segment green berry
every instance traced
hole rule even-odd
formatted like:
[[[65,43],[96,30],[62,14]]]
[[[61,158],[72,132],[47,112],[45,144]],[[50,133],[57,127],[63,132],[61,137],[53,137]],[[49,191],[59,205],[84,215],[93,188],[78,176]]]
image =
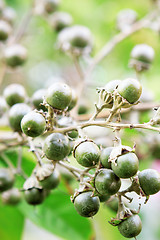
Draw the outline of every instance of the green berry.
[[[50,21],[52,28],[56,30],[58,32],[59,32],[63,29],[70,26],[72,24],[73,20],[70,14],[69,14],[65,12],[57,12],[53,13],[53,15],[51,15]]]
[[[5,99],[9,106],[12,106],[17,103],[23,103],[25,100],[26,96],[26,92],[23,86],[19,84],[11,84],[7,86],[4,90],[3,94]]]
[[[43,102],[46,92],[46,90],[44,89],[40,89],[38,90],[33,94],[32,98],[32,102],[35,108],[38,110],[42,109],[43,111],[47,111],[47,109],[43,104],[42,106]]]
[[[14,176],[13,174],[9,169],[5,168],[0,168],[0,192],[6,191],[7,190],[11,188],[12,188],[12,187],[14,183]]]
[[[17,44],[9,46],[5,49],[4,53],[4,57],[7,64],[9,66],[13,68],[24,64],[27,58],[27,52],[25,48],[21,45],[20,44]]]
[[[0,20],[0,41],[4,41],[7,40],[11,32],[11,27],[10,26],[6,21]]]
[[[129,78],[127,79],[122,81],[119,85],[117,89],[118,93],[125,99],[130,103],[132,104],[138,101],[141,95],[142,91],[142,87],[138,80]]]
[[[138,60],[138,61],[149,64],[150,63],[154,60],[154,55],[155,55],[154,51],[152,47],[146,44],[139,44],[135,46],[132,51],[131,54],[132,59]]]
[[[27,105],[24,103],[18,103],[14,105],[13,105],[10,110],[9,113],[9,122],[12,129],[16,131],[21,132],[21,121],[24,116],[25,115],[31,111],[31,108]]]
[[[129,178],[133,176],[137,173],[139,166],[139,161],[136,155],[137,154],[132,153],[128,153],[123,155],[122,155],[117,158],[116,163],[112,163],[111,165],[112,169],[117,176],[121,178]]]
[[[110,195],[99,195],[101,194],[98,195],[100,202],[106,202],[110,197]]]
[[[60,133],[52,133],[46,138],[44,142],[44,146],[43,148],[44,152],[48,159],[54,160],[57,161],[62,160],[69,154],[70,150],[69,141],[67,137]]]
[[[100,152],[98,146],[94,143],[90,141],[84,141],[86,142],[82,142],[77,146],[76,147],[74,153],[74,157],[75,157],[78,163],[85,167],[90,167],[96,165],[98,163],[100,155]]]
[[[54,189],[59,185],[60,181],[60,175],[58,171],[56,170],[54,170],[52,174],[44,179],[45,180],[40,181],[40,185],[45,189],[52,190],[50,189]]]
[[[76,197],[74,201],[74,205],[76,210],[81,216],[86,217],[93,217],[98,211],[100,206],[100,202],[98,197],[97,196],[93,197],[92,194],[93,194],[90,190],[89,192],[85,192],[81,193]]]
[[[22,118],[21,124],[21,128],[24,133],[28,136],[32,137],[36,137],[42,134],[45,130],[46,126],[46,122],[44,117],[39,113],[37,113],[33,111],[32,111],[28,113]]]
[[[13,205],[17,205],[21,200],[21,195],[20,191],[16,188],[11,188],[13,189],[10,189],[2,193],[1,198],[2,196],[2,202],[5,204]]]
[[[43,189],[31,188],[32,189],[25,190],[24,193],[24,197],[27,203],[31,205],[36,205],[40,204],[44,201],[45,197],[45,191]]]
[[[65,84],[56,82],[58,83],[54,83],[48,90],[46,94],[46,99],[47,103],[53,107],[54,108],[60,110],[65,110],[69,105],[71,101],[72,97],[72,92],[69,86]]]
[[[153,169],[146,169],[138,173],[139,182],[142,189],[146,195],[151,195],[155,194],[160,191],[160,173]]]
[[[77,96],[74,90],[72,88],[72,96],[71,101],[68,107],[68,111],[72,110],[76,105],[78,100]]]
[[[50,14],[51,13],[55,12],[59,6],[60,2],[60,0],[45,0],[44,3],[44,8],[46,12]]]
[[[120,178],[116,176],[112,170],[108,169],[103,169],[99,171],[95,178],[95,187],[97,191],[98,192],[102,195],[107,195],[105,194],[112,195],[113,195],[117,193],[120,188],[121,184],[121,182]]]
[[[136,214],[134,215],[132,215],[123,221],[118,225],[118,229],[121,234],[125,237],[127,238],[131,238],[135,237],[140,234],[140,233],[142,229],[142,223],[140,217]]]
[[[106,148],[101,151],[100,160],[103,166],[104,167],[110,169],[111,169],[111,162],[107,161],[109,160],[109,157],[113,149],[113,147],[108,147]]]

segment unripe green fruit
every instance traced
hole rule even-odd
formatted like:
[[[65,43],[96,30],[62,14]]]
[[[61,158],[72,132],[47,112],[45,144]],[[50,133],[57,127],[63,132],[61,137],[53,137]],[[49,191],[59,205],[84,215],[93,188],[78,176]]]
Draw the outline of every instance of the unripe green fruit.
[[[16,131],[21,132],[21,121],[24,116],[25,115],[32,110],[31,109],[28,105],[27,105],[24,103],[18,103],[14,105],[13,105],[10,110],[9,113],[9,122],[12,129]]]
[[[60,175],[58,171],[56,170],[54,170],[52,174],[44,179],[45,180],[40,181],[40,185],[45,189],[52,190],[50,189],[54,189],[59,185],[60,181]]]
[[[44,3],[44,8],[46,12],[50,14],[51,13],[55,12],[57,9],[60,3],[60,0],[45,0]]]
[[[0,192],[6,191],[7,190],[11,188],[12,188],[12,187],[14,183],[14,176],[13,174],[9,169],[5,168],[0,168]]]
[[[21,124],[21,128],[24,133],[28,136],[32,137],[36,137],[44,133],[46,127],[46,123],[45,118],[39,113],[37,113],[33,111],[28,113],[22,118]]]
[[[51,87],[49,87],[47,92],[46,95],[46,99],[47,103],[53,107],[53,108],[57,109],[62,110],[66,109],[69,105],[71,101],[72,97],[72,95],[71,88],[67,85],[62,83],[56,82],[58,83],[54,83]]]
[[[110,197],[110,195],[99,195],[101,194],[98,195],[100,202],[106,202]]]
[[[58,32],[65,28],[70,26],[72,24],[73,20],[70,14],[69,14],[65,12],[56,12],[52,15],[51,16],[50,21],[51,25],[53,28],[54,29]]]
[[[22,45],[18,44],[14,44],[16,45],[12,45],[6,48],[4,52],[4,57],[6,62],[8,66],[13,67],[13,68],[21,65],[26,61],[27,57],[27,52],[25,48]]]
[[[120,178],[129,178],[133,176],[137,173],[139,166],[139,162],[137,157],[136,154],[132,153],[129,153],[122,155],[117,158],[116,163],[117,164],[113,163],[111,165],[112,169],[116,175]]]
[[[2,202],[5,204],[13,205],[17,205],[21,200],[21,196],[20,192],[17,188],[13,188],[11,189],[10,189],[2,193],[1,198],[2,196]]]
[[[23,86],[19,84],[11,84],[7,86],[4,90],[3,94],[5,99],[9,106],[12,106],[17,103],[23,103],[25,100],[26,96],[26,92]]]
[[[43,104],[42,106],[43,102],[46,92],[46,90],[44,89],[40,89],[38,90],[33,94],[32,98],[32,102],[36,109],[38,110],[42,109],[43,111],[47,111],[47,109]]]
[[[136,102],[137,102],[141,95],[142,91],[142,87],[138,80],[129,78],[124,80],[119,84],[119,85],[117,89],[118,93],[130,103],[132,104]]]
[[[72,96],[71,101],[68,107],[68,111],[72,110],[76,105],[78,100],[77,96],[74,90],[72,88]]]
[[[27,203],[32,205],[36,205],[40,204],[44,201],[46,194],[45,196],[45,191],[42,189],[33,188],[31,189],[25,190],[24,193],[24,197]]]
[[[131,56],[132,58],[144,63],[151,63],[154,59],[154,55],[155,55],[154,51],[152,47],[146,44],[140,44],[136,45],[133,49],[131,53]]]
[[[93,197],[92,196],[93,193],[90,190],[89,192],[85,192],[81,193],[76,197],[74,201],[74,205],[76,210],[81,216],[86,217],[91,217],[95,215],[98,211],[100,206],[100,202],[98,197],[97,196]]]
[[[57,161],[64,159],[69,153],[70,151],[69,141],[67,137],[60,133],[52,133],[45,139],[44,144],[43,150],[48,159],[54,160]]]
[[[0,97],[0,119],[7,110],[8,108],[8,106],[4,98],[2,97]]]
[[[78,163],[85,167],[90,167],[96,165],[98,163],[100,155],[100,152],[98,146],[94,143],[90,141],[84,141],[86,142],[82,142],[77,146],[76,147],[74,153],[74,157],[75,157]]]
[[[0,41],[4,41],[7,40],[11,32],[11,29],[10,25],[6,22],[2,20],[0,20]]]
[[[110,169],[111,169],[111,162],[108,162],[109,158],[110,155],[113,149],[113,147],[108,147],[106,148],[101,151],[100,160],[103,166],[104,167]]]
[[[160,173],[153,169],[146,169],[138,173],[139,182],[142,189],[146,195],[151,195],[155,194],[160,191]]]
[[[88,111],[89,110],[87,105],[83,104],[80,104],[78,109],[78,113],[79,115],[86,114]]]
[[[105,194],[111,195],[115,195],[113,194],[117,193],[120,188],[121,184],[121,180],[116,176],[112,170],[108,169],[101,169],[97,175],[96,174],[95,181],[95,187],[98,192],[102,195],[107,195]]]
[[[138,236],[142,229],[142,223],[140,217],[136,214],[134,215],[133,215],[123,221],[118,225],[118,229],[121,234],[125,237],[128,238],[132,238]]]
[[[105,90],[108,92],[113,93],[114,91],[122,81],[120,80],[113,80],[109,82],[105,85]]]

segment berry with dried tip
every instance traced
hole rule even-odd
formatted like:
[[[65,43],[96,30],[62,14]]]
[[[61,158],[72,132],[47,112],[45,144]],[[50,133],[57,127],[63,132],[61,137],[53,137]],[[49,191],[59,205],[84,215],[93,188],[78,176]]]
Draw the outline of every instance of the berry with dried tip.
[[[140,234],[140,233],[142,229],[142,223],[140,218],[137,214],[133,214],[135,215],[132,215],[126,219],[121,222],[118,226],[118,229],[121,234],[125,237],[127,238],[131,238],[135,237]]]
[[[118,93],[131,104],[132,104],[138,101],[141,95],[142,91],[142,87],[138,80],[130,78],[123,80],[119,85],[117,89]]]
[[[24,193],[24,198],[28,204],[32,205],[36,205],[40,204],[44,201],[46,194],[45,196],[45,191],[42,189],[34,188],[30,188],[32,189],[25,190]]]
[[[59,32],[63,29],[70,26],[72,24],[73,20],[70,14],[69,14],[65,12],[56,12],[52,15],[51,15],[50,19],[50,23],[53,29],[55,29],[55,31]]]
[[[93,193],[90,191],[86,192],[84,192],[79,194],[75,199],[74,201],[74,205],[76,210],[81,216],[86,217],[93,217],[98,211],[100,206],[100,202],[98,197],[96,196],[92,196]]]
[[[107,195],[105,194],[112,195],[113,195],[117,193],[121,186],[121,181],[119,177],[115,175],[113,171],[109,169],[101,169],[98,173],[95,178],[95,187],[98,193],[100,193],[102,195]]]
[[[135,46],[132,50],[131,54],[131,58],[139,61],[144,63],[148,63],[148,64],[153,62],[155,54],[153,48],[150,46],[146,44],[139,44]]]
[[[4,90],[3,94],[5,99],[9,106],[12,106],[17,103],[23,103],[25,101],[26,97],[26,92],[23,86],[19,84],[11,84],[7,86]]]
[[[100,160],[103,166],[104,167],[110,169],[111,169],[111,162],[108,161],[109,159],[110,154],[113,149],[113,147],[109,147],[105,148],[101,151]]]
[[[129,178],[133,176],[137,173],[139,166],[139,161],[136,155],[137,154],[131,153],[127,153],[122,155],[117,158],[116,163],[112,163],[111,165],[112,169],[116,175],[120,178]]]
[[[27,104],[23,103],[18,103],[14,105],[13,105],[9,111],[9,123],[11,127],[14,131],[21,132],[21,121],[24,116],[25,115],[31,111],[31,109]]]
[[[0,168],[0,192],[6,191],[7,190],[11,188],[12,188],[12,187],[14,183],[14,176],[13,174],[9,169],[5,168]]]
[[[49,105],[56,109],[61,110],[65,110],[69,105],[71,101],[72,97],[72,92],[70,87],[66,84],[57,82],[58,83],[54,83],[51,87],[48,88],[46,95],[46,100]]]
[[[36,111],[32,111],[28,113],[22,118],[21,123],[21,128],[24,133],[28,136],[32,137],[36,137],[44,133],[46,127],[46,123],[45,118],[39,113],[34,112]]]
[[[100,155],[100,151],[98,147],[94,142],[88,141],[87,141],[82,142],[78,144],[75,148],[74,152],[74,156],[79,164],[80,164],[85,167],[90,167],[96,165],[98,163]]]
[[[57,161],[62,160],[68,155],[70,151],[70,147],[68,138],[64,135],[60,133],[52,133],[45,139],[44,143],[43,150],[47,158],[51,160]]]
[[[11,32],[11,27],[10,26],[6,21],[0,20],[0,41],[4,41],[7,40]]]
[[[5,49],[4,54],[5,61],[7,65],[14,68],[15,67],[20,66],[24,64],[27,58],[27,52],[26,48],[19,44],[16,44],[9,46]]]
[[[155,194],[160,191],[160,173],[153,169],[146,169],[138,173],[139,182],[142,189],[146,195],[151,195]]]
[[[35,92],[34,93],[32,96],[32,102],[35,108],[38,110],[42,109],[43,111],[47,111],[47,109],[43,104],[44,98],[46,93],[46,89],[40,89]]]
[[[77,95],[73,89],[72,90],[72,96],[71,101],[68,107],[68,111],[72,110],[76,105],[78,100],[78,99]]]

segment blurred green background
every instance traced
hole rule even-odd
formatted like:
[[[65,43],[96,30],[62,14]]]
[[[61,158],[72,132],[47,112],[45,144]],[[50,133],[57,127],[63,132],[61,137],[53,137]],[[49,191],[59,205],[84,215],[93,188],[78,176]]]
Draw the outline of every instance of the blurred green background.
[[[73,206],[70,202],[69,195],[64,182],[62,182],[58,190],[54,191],[41,206],[35,208],[23,203],[16,207],[11,207],[0,205],[0,240],[13,240],[58,239],[58,237],[65,240],[102,240],[106,239],[119,240],[124,239],[119,233],[117,229],[108,224],[109,220],[117,214],[114,211],[102,204],[100,211],[94,218],[90,220],[81,218],[75,211]],[[71,82],[74,86],[77,82],[76,76],[72,59],[56,50],[56,43],[57,35],[51,28],[46,20],[40,16],[33,16],[28,27],[27,34],[21,41],[28,49],[28,60],[26,65],[16,72],[9,72],[5,78],[1,91],[8,83],[15,82],[21,82],[26,86],[29,96],[36,90],[49,84],[49,79],[52,77],[56,78],[61,77],[68,79],[72,77]],[[159,79],[160,71],[160,50],[159,37],[158,33],[148,29],[145,29],[138,32],[128,38],[117,46],[103,61],[100,65],[95,68],[92,78],[92,88],[86,88],[84,95],[90,96],[90,102],[96,99],[96,93],[95,86],[102,86],[112,79],[122,79],[135,76],[135,72],[127,66],[132,48],[137,44],[142,43],[146,43],[150,45],[155,49],[156,57],[150,71],[144,73],[141,78],[144,86],[154,93],[155,100],[159,101],[160,89]],[[89,27],[94,37],[94,49],[92,55],[93,57],[109,39],[117,33],[115,24],[117,15],[120,10],[127,8],[134,9],[138,14],[138,18],[142,17],[150,11],[153,7],[151,0],[136,0],[132,1],[118,0],[83,0],[79,1],[75,0],[62,0],[60,10],[69,12],[73,16],[74,24],[84,25]],[[141,215],[143,223],[143,230],[138,239],[152,240],[156,240],[160,239],[160,207],[158,203],[160,199],[157,193],[156,197],[151,198],[147,206],[143,207]],[[15,26],[19,25],[20,21],[27,12],[31,5],[31,1],[27,0],[7,0],[6,3],[17,11],[17,20]],[[135,130],[131,134],[130,131],[125,131],[124,143],[129,145],[133,145],[135,139],[140,135],[139,140],[140,145],[143,145],[143,140],[147,136]],[[24,149],[23,156],[25,164],[24,169],[29,174],[34,164],[35,160],[32,154],[28,155],[28,151]],[[148,148],[142,146],[142,152],[147,153],[145,160],[141,162],[140,168],[142,169],[151,166],[155,158],[151,152],[148,153]],[[37,225],[54,235],[43,232],[26,220],[27,218]],[[16,162],[16,155],[9,151],[9,157]],[[22,179],[19,179],[19,184],[22,185]],[[1,159],[0,164],[4,165]],[[144,121],[146,116],[143,116]]]

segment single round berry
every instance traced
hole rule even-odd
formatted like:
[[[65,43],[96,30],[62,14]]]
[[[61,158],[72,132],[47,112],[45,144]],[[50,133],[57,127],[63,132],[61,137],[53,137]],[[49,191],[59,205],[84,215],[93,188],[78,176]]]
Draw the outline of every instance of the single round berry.
[[[118,225],[118,229],[121,234],[125,237],[127,238],[131,238],[135,237],[140,234],[140,233],[142,229],[142,223],[140,218],[137,214],[133,214],[135,215],[132,215],[123,221]]]
[[[5,7],[2,13],[2,16],[3,20],[7,21],[8,23],[13,24],[13,23],[16,18],[16,13],[14,9],[10,7]]]
[[[18,103],[14,105],[13,105],[10,110],[9,113],[9,122],[12,129],[16,131],[21,132],[21,121],[24,116],[25,115],[31,111],[31,109],[27,104],[23,103]]]
[[[77,96],[74,90],[72,88],[72,96],[71,101],[68,107],[68,111],[72,110],[76,105],[78,100]]]
[[[8,66],[13,67],[13,68],[21,65],[24,64],[27,58],[27,52],[25,48],[22,45],[18,44],[14,44],[16,45],[12,45],[6,48],[4,52],[4,57],[6,62]]]
[[[113,93],[116,88],[117,90],[118,85],[123,81],[120,80],[113,80],[109,82],[104,86],[106,87],[104,87],[107,92],[112,93]]]
[[[40,185],[45,189],[52,190],[50,189],[54,189],[59,185],[60,181],[60,175],[58,171],[56,170],[54,170],[52,174],[44,179],[45,180],[40,181]]]
[[[14,176],[13,174],[9,169],[5,168],[0,168],[0,192],[6,191],[7,190],[11,188],[12,188],[12,187],[14,183]]]
[[[44,201],[45,197],[45,191],[42,189],[33,188],[31,189],[25,190],[24,193],[24,197],[27,203],[32,205],[36,205],[40,204]]]
[[[64,159],[69,153],[70,151],[69,141],[67,137],[60,133],[52,133],[46,138],[44,142],[44,146],[43,148],[44,152],[48,159],[54,160],[57,161]]]
[[[8,106],[5,99],[4,98],[0,96],[0,119],[2,117],[7,110],[8,108]]]
[[[69,51],[74,52],[78,55],[82,54],[84,52],[88,53],[91,52],[93,43],[92,36],[92,35],[89,29],[86,27],[78,25],[77,25],[63,29],[60,33],[58,37],[58,42],[59,48],[60,48],[64,51]]]
[[[26,92],[23,86],[19,84],[11,84],[7,86],[4,90],[3,94],[5,99],[9,106],[12,106],[17,103],[23,103],[25,100],[26,96]]]
[[[92,194],[93,194],[90,190],[89,192],[85,192],[81,193],[76,197],[74,201],[74,205],[76,210],[81,216],[86,217],[91,217],[95,215],[98,211],[100,206],[100,202],[98,197],[97,196],[93,197]]]
[[[10,189],[2,193],[1,198],[2,198],[2,202],[5,204],[13,205],[17,205],[21,200],[21,195],[20,191],[16,188],[11,188],[13,189]]]
[[[117,176],[121,178],[129,178],[133,176],[137,173],[139,166],[139,161],[136,155],[137,154],[131,153],[127,153],[122,155],[117,158],[116,163],[112,163],[111,165],[112,169]]]
[[[153,169],[146,169],[138,173],[139,182],[142,189],[146,195],[151,195],[155,194],[160,191],[160,173]]]
[[[72,94],[71,89],[68,85],[61,83],[57,83],[59,82],[55,83],[48,89],[48,90],[46,94],[46,100],[49,105],[50,105],[54,108],[59,110],[63,110],[67,108],[68,107],[70,103],[72,98]]]
[[[6,21],[0,20],[0,41],[4,41],[7,40],[11,32],[11,27],[10,26]]]
[[[111,153],[113,149],[113,147],[108,147],[106,148],[101,151],[100,160],[103,166],[104,167],[110,169],[111,169],[111,162],[108,161]]]
[[[51,13],[55,12],[59,6],[60,2],[60,0],[45,0],[44,3],[44,8],[46,12],[50,14]]]
[[[80,103],[79,107],[78,108],[78,114],[81,115],[86,114],[87,113],[89,109],[87,104],[83,103]]]
[[[138,80],[129,78],[127,79],[122,81],[119,85],[117,89],[118,93],[130,103],[132,104],[136,102],[137,102],[141,95],[142,91],[142,87]]]
[[[95,178],[95,187],[98,192],[102,195],[107,195],[105,194],[112,195],[113,195],[117,193],[120,188],[121,184],[121,181],[119,177],[115,175],[113,171],[109,169],[103,169],[99,171]]]
[[[53,29],[54,29],[58,32],[59,32],[63,29],[70,26],[72,24],[73,20],[70,14],[69,14],[65,12],[55,12],[52,16],[51,14],[50,23],[51,25]]]
[[[74,157],[75,157],[78,163],[85,167],[90,167],[96,165],[98,163],[100,155],[100,151],[97,145],[94,143],[90,141],[84,141],[86,142],[82,142],[77,146],[76,147],[74,153]]]
[[[152,62],[154,59],[154,55],[155,55],[154,51],[152,47],[146,44],[140,44],[136,45],[133,49],[131,53],[131,58],[139,61],[144,63],[148,63],[148,64]]]
[[[24,133],[28,136],[32,137],[36,137],[42,134],[45,130],[46,126],[46,122],[44,117],[39,113],[37,113],[33,111],[32,111],[28,113],[22,118],[21,123],[21,128]]]
[[[47,111],[47,109],[43,104],[44,98],[46,94],[46,89],[40,89],[35,92],[34,93],[32,97],[32,102],[35,108],[38,110],[42,109],[43,111]]]
[[[104,202],[108,201],[108,200],[110,197],[110,195],[99,195],[101,194],[98,195],[100,202]]]

